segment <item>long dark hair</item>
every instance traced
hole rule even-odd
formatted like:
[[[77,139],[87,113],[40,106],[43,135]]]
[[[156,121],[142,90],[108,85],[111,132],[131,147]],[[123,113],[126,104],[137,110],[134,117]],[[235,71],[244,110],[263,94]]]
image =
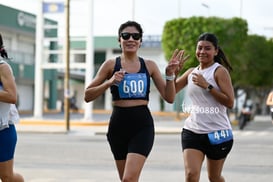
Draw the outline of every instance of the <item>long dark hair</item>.
[[[201,34],[198,39],[197,41],[207,41],[211,42],[218,51],[218,53],[215,57],[214,55],[214,61],[224,66],[229,72],[232,71],[232,68],[228,59],[225,55],[223,51],[219,45],[218,44],[218,40],[215,34],[206,32],[206,33]]]
[[[8,59],[8,56],[6,50],[4,48],[2,36],[0,33],[0,54],[2,58],[4,58]]]

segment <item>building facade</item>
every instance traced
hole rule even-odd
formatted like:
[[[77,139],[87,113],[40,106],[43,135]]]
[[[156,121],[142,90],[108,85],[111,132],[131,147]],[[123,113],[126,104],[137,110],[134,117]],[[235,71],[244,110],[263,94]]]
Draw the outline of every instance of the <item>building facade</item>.
[[[0,5],[0,31],[4,40],[4,44],[10,58],[12,58],[10,62],[16,79],[19,98],[18,107],[19,111],[24,111],[33,112],[34,103],[35,97],[34,93],[35,81],[35,42],[36,18],[33,14],[8,7]],[[61,112],[64,98],[64,68],[48,68],[43,70],[43,107],[44,110],[56,110]],[[96,73],[99,67],[105,60],[119,56],[121,52],[116,35],[115,36],[94,37],[94,73]],[[63,45],[58,38],[58,29],[44,29],[44,46],[43,44],[44,55],[43,60],[45,65],[49,63],[57,63],[64,62],[62,53]],[[163,76],[167,62],[161,47],[161,36],[147,36],[143,37],[142,47],[140,49],[139,54],[141,57],[154,60],[158,64]],[[70,97],[73,98],[78,109],[85,109],[84,97],[85,83],[85,68],[70,67]],[[70,42],[70,63],[85,63],[86,55],[86,42],[85,37],[71,37]],[[150,99],[150,107],[152,111],[173,111],[175,106],[168,104],[162,100],[154,85],[152,83]],[[108,91],[93,102],[93,109],[102,109],[111,110],[112,107],[110,91]],[[46,19],[44,21],[46,25],[53,25],[57,26],[58,23],[52,20]]]

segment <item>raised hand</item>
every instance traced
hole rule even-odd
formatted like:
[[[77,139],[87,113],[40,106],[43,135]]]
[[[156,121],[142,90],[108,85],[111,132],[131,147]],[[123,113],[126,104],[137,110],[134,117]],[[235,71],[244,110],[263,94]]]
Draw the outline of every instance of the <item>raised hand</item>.
[[[183,64],[184,64],[187,59],[188,61],[189,56],[190,55],[188,55],[184,57],[184,52],[185,52],[184,50],[180,50],[176,49],[173,53],[172,57],[171,58],[167,67],[166,68],[166,75],[173,75],[177,76],[177,75],[182,68],[183,68]]]
[[[185,57],[185,53],[184,55],[185,51],[183,51],[183,52],[180,56],[179,60],[179,64],[176,70],[175,69],[175,73],[176,77],[183,68],[185,62],[189,59],[190,55],[186,55]]]

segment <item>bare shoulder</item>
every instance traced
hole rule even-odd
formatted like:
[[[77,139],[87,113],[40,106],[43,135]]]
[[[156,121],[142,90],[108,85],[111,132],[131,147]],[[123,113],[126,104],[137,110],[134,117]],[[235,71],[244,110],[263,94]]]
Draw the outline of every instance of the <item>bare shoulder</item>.
[[[156,64],[154,60],[148,59],[144,59],[145,64],[147,65],[151,65]]]
[[[8,63],[4,61],[0,61],[0,67],[9,67],[9,64]]]
[[[195,69],[195,67],[191,67],[184,73],[189,74]]]
[[[155,61],[148,59],[144,59],[145,64],[148,69],[148,70],[152,70],[157,67],[157,65]]]
[[[191,74],[194,69],[194,67],[190,67],[192,68],[188,68],[177,80],[182,80],[187,79],[187,77]]]
[[[214,76],[217,83],[219,86],[222,83],[226,84],[227,83],[231,83],[231,79],[229,71],[223,66],[219,66],[215,71]]]
[[[102,65],[103,66],[107,66],[108,67],[109,66],[110,67],[115,65],[115,59],[108,59],[104,61]]]
[[[6,62],[1,62],[0,65],[0,69],[1,73],[11,72],[11,66]]]
[[[105,72],[113,71],[114,69],[115,63],[115,59],[107,59],[109,60],[105,60],[100,67],[100,70],[103,70]]]
[[[183,73],[182,77],[188,77],[192,72],[195,68],[196,67],[191,67],[189,68]]]
[[[9,81],[13,80],[13,72],[11,66],[6,62],[4,62],[0,64],[0,79],[2,83],[4,79],[5,80],[9,80],[6,82],[11,82]]]
[[[215,71],[215,75],[216,77],[221,76],[229,76],[230,75],[228,70],[223,66],[222,65],[218,67],[217,68]]]
[[[148,71],[151,76],[155,75],[153,74],[155,73],[159,74],[160,72],[160,71],[157,64],[156,65],[155,61],[148,59],[144,59],[145,64]]]
[[[115,63],[115,59],[108,59],[104,61],[100,67],[96,75],[96,78],[102,78],[102,79],[111,77],[112,74],[114,70]]]

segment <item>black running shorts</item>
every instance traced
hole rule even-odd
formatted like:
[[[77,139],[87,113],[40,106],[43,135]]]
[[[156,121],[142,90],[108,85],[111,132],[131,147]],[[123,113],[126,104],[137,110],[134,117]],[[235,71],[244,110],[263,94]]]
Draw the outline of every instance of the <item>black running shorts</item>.
[[[107,134],[107,138],[111,148],[111,150],[114,156],[115,160],[125,160],[128,153],[135,153],[140,154],[146,157],[148,156],[152,148],[154,141],[154,125],[152,116],[147,106],[143,106],[125,107],[120,107],[114,106],[109,125]]]
[[[232,148],[233,144],[233,139],[219,144],[214,145],[210,143],[209,139],[207,134],[197,134],[189,130],[185,129],[184,128],[181,135],[182,147],[183,151],[186,149],[194,149],[202,151],[209,159],[215,160],[219,160],[224,158],[228,155]]]

